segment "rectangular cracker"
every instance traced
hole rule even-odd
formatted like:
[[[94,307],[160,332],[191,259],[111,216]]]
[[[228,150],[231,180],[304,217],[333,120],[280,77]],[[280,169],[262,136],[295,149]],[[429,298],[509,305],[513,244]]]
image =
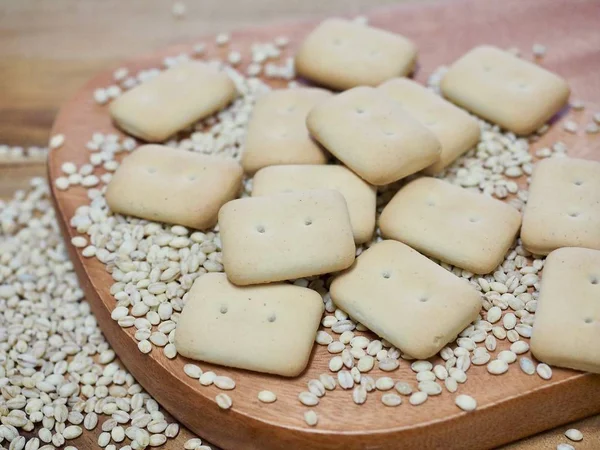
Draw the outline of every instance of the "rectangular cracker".
[[[334,189],[341,193],[346,201],[352,226],[355,242],[359,244],[369,241],[372,237],[375,226],[376,198],[376,189],[346,168],[339,165],[290,165],[286,166],[273,166],[264,168],[257,172],[253,180],[252,196],[262,196],[276,193],[316,189]]]
[[[117,125],[129,134],[150,142],[162,142],[175,133],[223,108],[232,101],[236,94],[235,85],[228,75],[204,63],[194,61],[180,64],[169,69],[125,93],[110,104],[110,114]]]
[[[478,317],[481,306],[480,294],[469,284],[409,247],[397,241],[387,240],[374,245],[360,255],[352,267],[333,280],[330,290],[332,300],[353,318],[412,357],[424,360],[434,355]]]
[[[439,159],[441,144],[432,132],[380,90],[369,87],[357,87],[337,95],[321,103],[312,109],[307,118],[307,126],[314,138],[352,170],[368,182],[375,185],[385,185],[410,175],[430,165]]]
[[[307,288],[281,283],[258,286],[240,287],[233,285],[223,273],[208,273],[196,279],[190,291],[186,296],[186,302],[178,322],[175,344],[179,354],[192,359],[238,368],[291,377],[299,375],[307,366],[323,311],[323,301],[318,293]]]
[[[219,207],[237,196],[241,188],[243,172],[241,166],[234,160],[218,156],[210,156],[154,144],[149,144],[140,147],[124,159],[107,186],[106,200],[109,207],[113,212],[151,220],[182,225],[198,229],[205,229],[216,225]]]
[[[500,264],[517,235],[521,222],[520,213],[513,207],[501,201],[476,193],[472,192],[439,179],[424,177],[411,182],[404,187],[395,195],[382,212],[379,224],[383,236],[401,241],[426,255],[477,274],[483,274],[491,272]]]
[[[543,125],[567,103],[570,92],[570,88],[564,79],[538,65],[519,58],[507,52],[491,46],[480,46],[473,49],[456,61],[442,79],[441,88],[443,95],[454,103],[489,121],[515,133],[523,135],[532,133]]]
[[[336,191],[325,189],[276,194],[267,196],[237,199],[224,205],[219,212],[219,222],[223,253],[223,265],[230,280],[237,285],[259,284],[304,277],[339,271],[351,265],[355,257],[355,247],[348,210],[343,195]]]
[[[537,163],[534,168],[530,185],[528,201],[524,211],[521,238],[525,248],[535,254],[545,255],[560,247],[585,247],[600,250],[600,162],[573,158],[551,158]]]
[[[562,248],[554,251],[547,257],[543,272],[540,292],[531,341],[530,341],[532,353],[539,360],[552,365],[596,373],[600,373],[600,251],[580,248]]]
[[[465,152],[476,146],[480,138],[480,128],[477,120],[462,109],[457,107],[429,89],[407,78],[395,78],[380,85],[379,88],[432,131],[441,143],[441,153],[438,161],[424,169],[424,174],[433,175],[440,172]]]
[[[312,107],[331,96],[330,92],[323,89],[306,87],[271,91],[259,98],[254,107],[247,130],[242,158],[242,166],[247,173],[253,173],[265,166],[284,164],[325,164],[327,160],[327,155],[320,145],[311,138],[306,126],[306,116]]]
[[[343,90],[362,85],[375,86],[390,78],[408,75],[413,71],[417,56],[416,44],[403,36],[380,29],[333,17],[324,21],[305,38],[295,57],[295,66],[298,74],[316,83],[338,90]]]

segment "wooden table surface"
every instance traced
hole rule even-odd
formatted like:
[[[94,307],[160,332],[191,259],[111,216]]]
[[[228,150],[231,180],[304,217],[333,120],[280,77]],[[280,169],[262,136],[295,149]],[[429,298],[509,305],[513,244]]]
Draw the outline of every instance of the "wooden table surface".
[[[171,9],[174,2],[164,0],[0,0],[0,143],[26,147],[31,145],[46,146],[49,130],[57,110],[86,80],[102,69],[116,64],[119,60],[170,44],[220,32],[282,20],[290,20],[341,13],[358,14],[374,7],[399,2],[390,0],[185,0],[187,12],[182,19],[174,19]],[[600,415],[541,434],[505,447],[512,450],[555,449],[557,444],[568,441],[562,434],[569,427],[579,428],[584,434],[584,441],[571,444],[578,449],[600,449]],[[25,186],[30,176],[45,175],[44,163],[37,161],[0,162],[0,198],[8,198],[16,190]],[[94,448],[99,430],[87,432],[74,443],[79,449]],[[183,449],[183,442],[192,436],[183,429],[178,438],[163,447]]]

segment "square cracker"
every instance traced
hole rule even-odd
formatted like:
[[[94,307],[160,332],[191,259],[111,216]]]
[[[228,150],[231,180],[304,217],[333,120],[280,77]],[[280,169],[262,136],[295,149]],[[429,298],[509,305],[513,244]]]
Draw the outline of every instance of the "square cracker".
[[[483,274],[491,272],[500,264],[517,235],[521,222],[520,213],[513,207],[501,201],[476,193],[472,192],[439,179],[424,177],[411,182],[404,187],[395,195],[382,212],[379,223],[382,234],[386,237],[398,240],[429,256],[477,274]]]
[[[323,89],[306,87],[271,91],[260,98],[253,109],[251,118],[247,130],[242,158],[242,166],[247,173],[253,173],[265,166],[284,164],[325,164],[327,160],[326,152],[311,137],[306,126],[306,116],[312,107],[331,96],[330,92]]]
[[[551,158],[537,163],[534,168],[529,190],[529,197],[524,211],[521,237],[524,247],[533,253],[543,255],[561,247],[585,247],[600,250],[600,162],[579,159],[563,158]]]
[[[307,126],[313,136],[327,149],[352,170],[368,182],[375,185],[385,185],[410,175],[430,165],[439,159],[441,144],[432,132],[383,92],[372,87],[357,87],[337,95],[321,103],[312,109],[307,118]]]
[[[378,88],[387,94],[432,131],[441,143],[441,152],[440,159],[425,169],[424,173],[431,175],[440,172],[465,152],[476,146],[480,138],[480,128],[477,120],[469,114],[422,85],[406,78],[395,78],[384,83]]]
[[[198,229],[205,229],[216,225],[219,208],[231,199],[235,198],[240,191],[243,173],[241,166],[233,160],[217,156],[210,156],[154,144],[149,144],[140,147],[124,159],[107,186],[106,201],[112,212],[139,217],[150,220],[183,225]]]
[[[552,252],[547,258],[543,272],[540,292],[531,341],[531,350],[535,357],[548,364],[579,370],[600,373],[600,251],[580,248],[561,248]]]
[[[259,286],[239,287],[231,284],[224,273],[208,273],[197,278],[186,298],[186,302],[178,322],[175,343],[178,353],[189,358],[227,366],[291,377],[299,375],[307,365],[324,308],[321,296],[313,290],[288,284],[280,283]]]
[[[517,134],[529,134],[540,128],[565,105],[570,94],[569,86],[564,79],[535,64],[519,58],[507,52],[491,46],[480,46],[471,50],[454,63],[441,81],[441,89],[444,96],[454,103],[481,117]]]
[[[345,197],[350,217],[355,241],[358,245],[371,239],[375,226],[376,198],[376,189],[346,168],[339,165],[290,165],[288,166],[273,166],[264,168],[257,172],[253,180],[252,196],[260,196],[284,192],[325,188],[339,191]]]
[[[110,104],[110,114],[118,126],[129,134],[150,142],[162,142],[175,133],[223,108],[232,101],[236,94],[236,89],[232,80],[224,73],[204,63],[194,61],[180,64],[169,69],[125,93]]]
[[[295,57],[295,66],[299,75],[317,83],[338,90],[343,90],[362,85],[375,86],[390,78],[407,75],[413,71],[417,55],[416,45],[408,39],[398,34],[333,17],[324,21],[305,39]]]
[[[223,264],[228,277],[236,285],[258,284],[304,277],[339,271],[351,265],[355,257],[355,247],[348,210],[343,195],[336,191],[325,189],[276,194],[267,196],[237,199],[224,205],[219,212],[219,222],[223,253]]]
[[[409,247],[397,241],[387,240],[376,244],[361,254],[352,267],[333,280],[330,291],[332,300],[352,317],[412,357],[422,359],[431,357],[452,340],[477,317],[481,308],[480,294],[466,282]]]

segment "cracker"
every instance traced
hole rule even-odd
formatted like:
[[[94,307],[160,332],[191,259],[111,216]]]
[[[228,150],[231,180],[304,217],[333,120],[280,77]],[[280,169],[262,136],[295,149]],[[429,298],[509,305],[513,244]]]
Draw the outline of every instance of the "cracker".
[[[441,144],[432,132],[381,91],[370,87],[357,87],[337,95],[321,103],[311,110],[307,119],[307,126],[312,135],[327,149],[352,170],[371,184],[380,185],[391,183],[416,172],[430,165],[439,159]]]
[[[333,280],[330,290],[332,300],[353,318],[412,357],[422,359],[431,357],[452,340],[477,317],[481,308],[480,294],[466,282],[409,247],[397,241],[387,240],[376,244],[361,254],[352,267]]]
[[[198,229],[205,229],[216,225],[218,212],[221,206],[237,196],[241,188],[243,172],[241,166],[233,160],[218,156],[210,156],[154,144],[149,144],[140,147],[124,159],[107,186],[106,200],[109,207],[113,212],[142,218],[150,220],[183,225]]]
[[[323,89],[306,87],[271,91],[260,98],[253,109],[246,136],[242,158],[242,166],[247,173],[253,173],[263,167],[284,164],[325,164],[327,160],[327,155],[320,145],[311,138],[306,127],[306,116],[312,107],[331,96],[330,92]]]
[[[223,108],[232,101],[236,94],[235,84],[226,74],[204,63],[194,61],[180,64],[147,81],[125,93],[111,103],[110,114],[117,125],[129,134],[150,142],[162,142],[175,133]]]
[[[228,203],[222,207],[219,213],[219,222],[223,253],[223,265],[230,280],[237,285],[255,284],[294,279],[342,270],[351,265],[355,256],[355,247],[348,210],[343,195],[333,190],[321,189],[239,199]]]
[[[600,373],[600,251],[580,248],[561,248],[552,252],[547,258],[544,268],[532,336],[530,343],[532,352],[537,359],[552,365],[591,372]]]
[[[318,293],[307,288],[281,283],[258,286],[239,287],[231,284],[224,273],[208,273],[197,278],[186,298],[186,302],[178,322],[175,343],[178,353],[189,358],[227,366],[290,377],[299,375],[307,366],[323,310],[323,301]]]
[[[407,75],[413,71],[418,53],[415,44],[403,36],[372,27],[337,18],[324,20],[302,43],[295,57],[296,70],[299,75],[322,85],[338,90],[343,90],[362,85],[375,86],[390,78]]]
[[[252,195],[260,196],[284,192],[325,188],[339,191],[344,197],[347,204],[355,242],[359,244],[369,241],[372,237],[375,226],[376,196],[376,189],[363,180],[345,167],[337,165],[289,165],[287,166],[274,166],[261,169],[254,177]]]
[[[530,134],[541,127],[567,103],[570,92],[570,88],[564,79],[538,65],[519,58],[507,52],[491,46],[480,46],[471,50],[454,63],[441,81],[441,89],[444,96],[454,103],[481,117],[517,134]]]
[[[441,152],[439,160],[425,169],[424,173],[430,175],[440,172],[465,152],[476,146],[480,138],[480,128],[477,120],[460,108],[445,100],[431,90],[407,78],[396,78],[381,84],[379,88],[432,131],[441,143]]]
[[[484,274],[493,271],[501,262],[514,241],[521,223],[521,216],[515,208],[501,201],[462,188],[438,179],[425,177],[411,182],[401,189],[386,206],[381,214],[379,224],[383,236],[401,241],[426,255],[477,274]]]
[[[600,162],[579,159],[563,158],[551,158],[537,163],[534,168],[530,185],[528,201],[524,211],[521,238],[525,248],[535,254],[544,255],[560,247],[585,247],[600,250]]]

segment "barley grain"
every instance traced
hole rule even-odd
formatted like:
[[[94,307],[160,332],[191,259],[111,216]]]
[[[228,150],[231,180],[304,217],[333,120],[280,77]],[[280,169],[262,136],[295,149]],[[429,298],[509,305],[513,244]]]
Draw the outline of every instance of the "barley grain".
[[[477,408],[477,404],[476,400],[472,397],[467,395],[461,394],[456,397],[455,402],[458,407],[464,411],[468,411],[467,412],[475,410]]]
[[[582,441],[584,436],[583,435],[578,429],[568,429],[564,434],[569,440],[577,442]]]
[[[316,426],[318,422],[318,415],[313,410],[309,410],[304,413],[304,419],[307,424],[308,425],[312,427],[312,426]]]
[[[419,391],[414,393],[410,396],[409,401],[411,405],[416,406],[423,404],[427,400],[428,396],[427,392]]]

